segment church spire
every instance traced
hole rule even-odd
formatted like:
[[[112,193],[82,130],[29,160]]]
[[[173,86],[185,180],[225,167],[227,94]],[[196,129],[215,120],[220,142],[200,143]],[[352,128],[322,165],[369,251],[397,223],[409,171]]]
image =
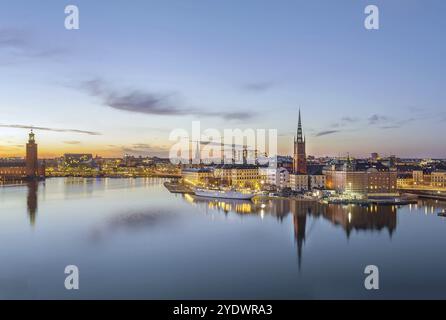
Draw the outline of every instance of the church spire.
[[[301,112],[299,107],[298,125],[297,132],[297,142],[303,142],[302,124],[301,121]]]

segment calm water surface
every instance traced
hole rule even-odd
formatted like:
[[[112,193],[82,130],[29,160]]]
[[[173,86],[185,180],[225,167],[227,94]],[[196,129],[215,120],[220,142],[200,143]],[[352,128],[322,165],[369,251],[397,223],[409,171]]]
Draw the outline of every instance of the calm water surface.
[[[286,299],[341,298],[446,298],[446,220],[437,216],[438,212],[446,207],[446,203],[434,201],[421,201],[416,205],[397,207],[390,206],[372,207],[325,205],[284,200],[256,202],[218,201],[171,194],[162,185],[163,179],[69,179],[55,178],[36,184],[0,188],[0,298],[159,298],[207,299],[222,298],[282,298]],[[364,289],[364,267],[370,264],[378,265],[380,272],[380,290],[371,292]],[[64,289],[65,265],[78,265],[80,272],[80,291],[68,291]]]

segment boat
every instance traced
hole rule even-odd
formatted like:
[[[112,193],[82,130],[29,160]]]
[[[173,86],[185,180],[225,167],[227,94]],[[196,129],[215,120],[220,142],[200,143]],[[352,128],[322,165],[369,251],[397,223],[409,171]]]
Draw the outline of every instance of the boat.
[[[196,188],[194,191],[196,196],[202,197],[215,198],[229,199],[246,200],[251,200],[255,195],[256,194],[248,191],[239,191],[232,189],[224,190],[226,189],[206,189]]]
[[[438,216],[442,217],[446,217],[446,210],[444,210],[440,212],[439,211]]]

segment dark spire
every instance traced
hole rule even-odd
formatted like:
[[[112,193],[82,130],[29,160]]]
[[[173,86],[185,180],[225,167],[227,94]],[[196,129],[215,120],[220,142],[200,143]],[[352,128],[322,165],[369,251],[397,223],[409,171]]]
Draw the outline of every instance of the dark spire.
[[[301,112],[299,107],[298,125],[297,132],[297,142],[303,142],[302,126],[301,119]]]

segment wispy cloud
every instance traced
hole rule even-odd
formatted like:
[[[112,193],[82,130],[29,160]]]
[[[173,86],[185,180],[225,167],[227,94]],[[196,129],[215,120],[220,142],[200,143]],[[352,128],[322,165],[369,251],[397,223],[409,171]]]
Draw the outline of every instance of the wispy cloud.
[[[372,126],[379,126],[379,128],[384,129],[396,129],[416,120],[417,119],[413,117],[402,119],[397,119],[387,116],[376,114],[374,114],[368,118],[368,124]]]
[[[272,88],[274,84],[271,82],[265,81],[261,81],[263,82],[256,82],[248,83],[242,86],[242,89],[246,91],[255,92],[263,92],[268,90]]]
[[[97,136],[95,135],[101,135],[101,133],[92,131],[81,130],[77,129],[63,129],[55,128],[43,127],[26,125],[12,124],[9,125],[5,124],[0,124],[0,127],[7,128],[27,129],[29,130],[33,129],[34,130],[48,131],[57,132],[64,132],[75,133],[91,135]]]
[[[126,89],[116,90],[108,85],[109,84],[100,79],[94,79],[82,83],[80,87],[92,96],[100,98],[103,104],[114,109],[124,111],[144,114],[157,115],[175,115],[179,116],[188,115],[214,117],[219,117],[226,120],[247,120],[253,116],[253,112],[230,112],[226,111],[222,112],[217,112],[204,110],[197,108],[191,108],[180,106],[175,102],[176,94],[172,93],[165,94],[138,90],[132,90]]]
[[[368,118],[368,123],[371,125],[379,124],[385,122],[389,121],[390,119],[389,117],[382,115],[376,114],[374,114]]]
[[[77,145],[81,143],[80,141],[65,141],[62,143],[72,145]]]
[[[327,135],[334,134],[340,132],[340,130],[327,130],[325,131],[321,131],[315,134],[316,137],[319,137]]]
[[[6,65],[17,62],[19,60],[37,58],[53,58],[60,55],[66,51],[61,48],[57,48],[50,45],[52,44],[48,42],[43,43],[43,41],[36,39],[30,30],[11,28],[0,28],[0,52],[2,59],[1,64]]]
[[[343,127],[356,123],[360,121],[360,119],[348,116],[345,116],[340,119],[340,120],[336,122],[331,125],[332,128],[338,128]]]

